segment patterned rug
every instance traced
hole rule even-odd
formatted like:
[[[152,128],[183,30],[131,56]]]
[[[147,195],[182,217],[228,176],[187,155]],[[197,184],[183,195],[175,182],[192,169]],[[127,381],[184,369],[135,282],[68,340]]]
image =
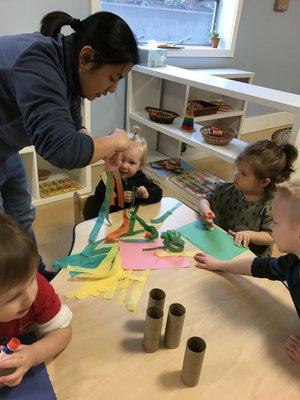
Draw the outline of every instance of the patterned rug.
[[[204,194],[208,193],[214,190],[215,185],[224,181],[212,175],[199,171],[185,173],[175,176],[169,178],[170,181],[175,184],[189,193],[198,197],[199,198]]]

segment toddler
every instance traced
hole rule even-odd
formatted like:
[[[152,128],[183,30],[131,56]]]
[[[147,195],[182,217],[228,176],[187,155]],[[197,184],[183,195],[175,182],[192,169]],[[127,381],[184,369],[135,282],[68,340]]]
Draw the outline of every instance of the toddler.
[[[30,345],[21,345],[16,352],[0,362],[0,385],[14,386],[20,383],[24,375],[31,367],[39,364],[61,352],[71,340],[71,329],[70,322],[72,318],[72,314],[67,305],[62,304],[50,283],[37,271],[39,257],[35,243],[19,223],[11,216],[0,213],[0,337],[2,343],[6,343],[12,338],[35,330],[39,337],[37,341]],[[14,368],[13,372],[5,376],[1,376],[2,370]]]
[[[124,192],[124,207],[127,208],[134,205],[155,203],[160,201],[162,197],[162,189],[145,175],[140,169],[145,165],[147,157],[147,145],[145,139],[137,133],[129,133],[130,141],[130,145],[128,149],[120,154],[122,158],[118,168],[121,179]],[[97,186],[94,195],[88,198],[83,211],[83,215],[85,219],[91,219],[97,217],[100,209],[104,200],[106,187],[102,179]],[[116,184],[114,190],[116,196],[114,199],[114,205],[110,205],[110,212],[118,211],[121,209],[118,205],[118,200]]]
[[[236,162],[236,172],[233,183],[222,183],[217,185],[214,191],[201,199],[199,203],[199,214],[210,229],[214,222],[235,237],[235,245],[249,247],[252,252],[258,256],[266,256],[270,254],[273,239],[271,233],[272,216],[271,211],[271,202],[275,189],[275,185],[288,179],[293,171],[292,165],[297,157],[297,149],[291,144],[278,145],[270,140],[262,140],[248,146],[245,150],[238,155]]]

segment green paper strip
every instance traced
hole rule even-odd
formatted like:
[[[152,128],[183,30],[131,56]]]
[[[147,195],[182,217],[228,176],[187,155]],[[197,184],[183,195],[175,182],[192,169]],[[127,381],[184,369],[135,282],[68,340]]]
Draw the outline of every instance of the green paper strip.
[[[97,219],[88,239],[89,243],[90,244],[91,244],[95,243],[95,239],[96,239],[103,223],[105,216],[105,203],[103,203],[99,212]]]
[[[104,202],[105,216],[108,222],[110,223],[109,219],[110,207],[110,202],[111,196],[114,186],[114,178],[113,171],[108,171],[106,172],[107,176],[106,187]]]
[[[171,215],[175,210],[181,206],[181,204],[179,201],[178,203],[168,211],[161,216],[157,218],[153,219],[150,219],[150,222],[154,224],[159,224],[161,223]]]
[[[171,252],[182,252],[184,249],[185,242],[184,241],[181,237],[181,233],[174,231],[176,230],[167,230],[161,234],[165,248]]]
[[[136,214],[135,213],[134,218],[144,227],[145,231],[146,231],[151,233],[152,237],[151,239],[157,239],[159,235],[157,229],[153,226],[149,225],[140,217]]]

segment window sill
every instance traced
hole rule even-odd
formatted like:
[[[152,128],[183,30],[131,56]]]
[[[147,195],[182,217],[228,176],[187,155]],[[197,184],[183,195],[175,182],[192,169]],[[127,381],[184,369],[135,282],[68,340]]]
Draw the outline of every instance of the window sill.
[[[171,49],[167,51],[168,58],[177,57],[181,58],[188,57],[233,57],[234,53],[234,51],[229,49],[221,48],[214,48],[206,46],[185,46],[185,48],[183,49]]]

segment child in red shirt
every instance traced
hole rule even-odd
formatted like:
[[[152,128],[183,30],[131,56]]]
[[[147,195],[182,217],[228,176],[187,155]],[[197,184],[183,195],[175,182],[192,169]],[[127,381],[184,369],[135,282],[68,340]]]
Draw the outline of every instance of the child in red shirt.
[[[72,332],[70,324],[72,314],[67,305],[62,304],[50,283],[41,275],[37,273],[38,255],[36,246],[20,224],[11,216],[4,214],[0,214],[0,337],[7,342],[13,337],[35,330],[40,338],[31,345],[21,345],[17,351],[4,360],[0,360],[0,385],[14,386],[20,383],[24,375],[32,366],[37,365],[54,356],[63,350],[70,341]],[[2,377],[2,370],[14,368],[14,372]]]

